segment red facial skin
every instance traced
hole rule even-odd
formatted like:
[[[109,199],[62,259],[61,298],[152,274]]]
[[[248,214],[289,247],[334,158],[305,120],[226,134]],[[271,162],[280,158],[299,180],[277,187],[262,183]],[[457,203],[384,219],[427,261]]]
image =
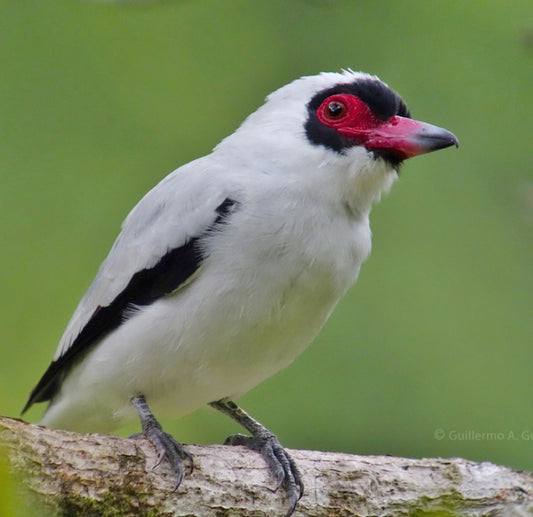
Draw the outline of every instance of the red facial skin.
[[[455,136],[450,132],[441,128],[405,117],[393,116],[386,120],[382,120],[376,117],[365,103],[357,97],[349,94],[336,94],[325,99],[317,110],[317,118],[323,124],[334,129],[340,134],[352,141],[357,145],[362,145],[369,151],[383,151],[401,160],[454,145],[458,148],[458,142]]]

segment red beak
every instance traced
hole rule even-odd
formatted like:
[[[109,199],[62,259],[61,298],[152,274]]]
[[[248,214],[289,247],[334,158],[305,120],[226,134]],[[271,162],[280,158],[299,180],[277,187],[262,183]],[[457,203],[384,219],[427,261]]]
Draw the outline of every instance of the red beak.
[[[337,130],[349,138],[356,138],[369,150],[381,151],[394,156],[401,160],[407,159],[422,154],[427,153],[454,145],[458,148],[458,140],[451,132],[436,126],[408,118],[395,116],[387,121],[374,127],[364,130],[352,128],[344,128]]]

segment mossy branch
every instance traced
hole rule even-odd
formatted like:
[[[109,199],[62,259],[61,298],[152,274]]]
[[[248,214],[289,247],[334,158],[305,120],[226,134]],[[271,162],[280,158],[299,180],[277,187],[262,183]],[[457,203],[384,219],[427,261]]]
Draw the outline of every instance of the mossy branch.
[[[154,448],[145,439],[131,440],[109,435],[90,434],[86,435],[44,428],[14,419],[0,417],[0,447],[7,457],[11,471],[23,489],[28,512],[38,515],[161,516],[281,516],[288,510],[282,489],[275,493],[270,488],[275,484],[261,458],[254,452],[239,447],[219,446],[188,446],[195,459],[194,473],[187,475],[179,489],[173,493],[174,476],[164,463],[153,469],[156,459]],[[488,463],[477,463],[460,459],[410,459],[379,456],[365,457],[336,453],[293,450],[291,454],[302,471],[306,491],[295,512],[295,517],[436,515],[443,516],[533,516],[533,473],[516,471]]]

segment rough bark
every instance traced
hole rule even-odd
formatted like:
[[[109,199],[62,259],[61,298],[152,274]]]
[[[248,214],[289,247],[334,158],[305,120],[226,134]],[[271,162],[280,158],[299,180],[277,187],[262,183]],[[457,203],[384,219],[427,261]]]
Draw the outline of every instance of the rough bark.
[[[188,446],[195,459],[194,473],[187,475],[179,489],[173,493],[174,478],[164,462],[153,470],[157,459],[152,445],[144,439],[132,440],[109,435],[81,434],[48,429],[13,419],[0,417],[0,446],[23,490],[29,515],[152,516],[273,516],[286,514],[288,504],[281,489],[276,493],[270,489],[274,484],[264,463],[255,452],[238,447],[220,446]],[[346,516],[520,516],[533,515],[533,473],[516,471],[489,463],[477,463],[460,459],[410,459],[378,456],[364,457],[345,454],[295,450],[290,452],[301,469],[306,489],[294,515],[315,517]]]

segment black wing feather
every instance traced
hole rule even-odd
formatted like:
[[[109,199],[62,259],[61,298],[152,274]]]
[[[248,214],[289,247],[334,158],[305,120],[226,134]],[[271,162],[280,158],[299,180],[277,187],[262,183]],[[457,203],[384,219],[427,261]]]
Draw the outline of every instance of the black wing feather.
[[[109,305],[97,307],[90,319],[77,336],[69,348],[60,358],[52,362],[30,395],[29,399],[22,412],[23,414],[33,403],[51,400],[58,391],[65,376],[74,363],[83,357],[100,339],[121,325],[125,318],[125,313],[133,306],[145,306],[174,291],[195,273],[205,260],[205,254],[199,245],[199,241],[226,221],[237,205],[236,201],[228,198],[216,208],[217,218],[201,235],[193,237],[179,248],[169,250],[153,267],[136,272],[127,285]]]

